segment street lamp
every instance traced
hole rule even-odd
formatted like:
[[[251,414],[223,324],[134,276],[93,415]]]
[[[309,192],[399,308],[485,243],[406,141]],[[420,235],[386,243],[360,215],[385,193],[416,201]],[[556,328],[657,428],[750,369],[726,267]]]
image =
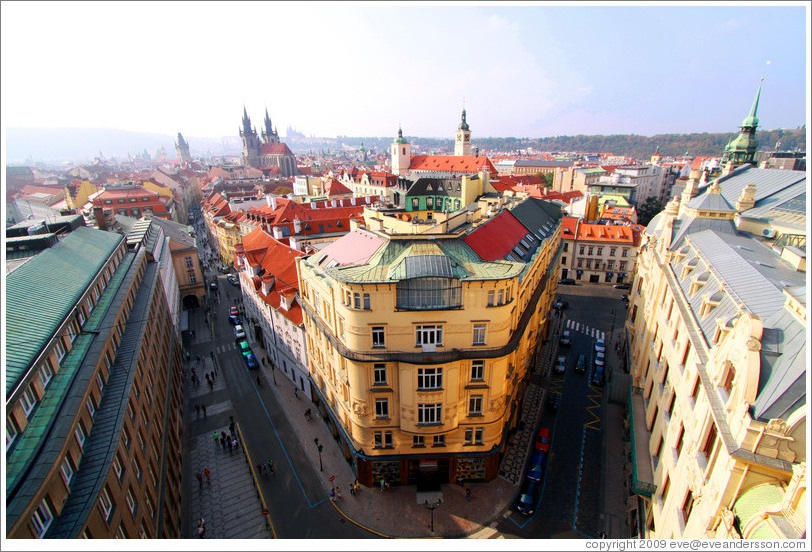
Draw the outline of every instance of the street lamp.
[[[431,513],[431,523],[430,528],[431,532],[434,532],[434,524],[433,511],[442,503],[442,499],[438,498],[435,503],[429,504],[428,500],[424,500],[425,507],[429,509]]]
[[[322,459],[322,455],[321,454],[323,449],[323,445],[319,444],[319,440],[316,436],[316,438],[314,438],[315,445],[316,444],[319,455],[320,467],[320,471],[323,471]]]

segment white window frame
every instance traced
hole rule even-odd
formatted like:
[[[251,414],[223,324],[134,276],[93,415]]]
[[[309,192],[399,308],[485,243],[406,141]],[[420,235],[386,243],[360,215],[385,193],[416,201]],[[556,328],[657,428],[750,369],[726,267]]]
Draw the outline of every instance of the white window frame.
[[[386,364],[379,364],[381,363],[373,365],[373,385],[387,385],[387,373]]]
[[[47,388],[49,384],[55,373],[49,359],[46,358],[43,364],[40,368],[39,372],[40,378],[42,384],[43,390]]]
[[[416,346],[430,345],[443,346],[443,325],[418,325],[416,328]]]
[[[39,401],[37,400],[35,394],[30,386],[25,390],[20,399],[20,403],[22,406],[24,414],[27,419]]]
[[[438,447],[444,447],[445,445],[445,435],[435,435],[433,438],[433,445],[431,446]]]
[[[485,360],[473,360],[471,367],[471,381],[484,381],[484,376]]]
[[[118,454],[115,454],[112,463],[112,467],[115,474],[117,480],[121,481],[123,478],[124,470],[122,466],[121,461]]]
[[[9,417],[6,424],[6,450],[8,451],[11,445],[16,439],[19,434],[19,432],[13,420]]]
[[[420,435],[414,435],[413,438],[413,442],[412,446],[415,447],[425,447],[425,441],[424,436]]]
[[[110,498],[108,490],[105,486],[99,494],[99,506],[102,512],[105,521],[109,523],[113,509],[113,504]]]
[[[64,480],[65,484],[69,487],[72,477],[75,471],[70,458],[69,455],[66,455],[60,467],[60,470]]]
[[[493,290],[489,290],[487,294],[487,306],[491,307],[495,305],[495,291]]]
[[[372,329],[372,348],[385,348],[385,328],[382,326],[373,326]]]
[[[75,430],[75,435],[80,448],[82,448],[87,438],[87,434],[81,422],[79,422]]]
[[[473,345],[485,345],[487,326],[487,324],[482,323],[478,323],[473,325]]]
[[[418,424],[424,424],[428,425],[433,424],[442,424],[442,403],[433,403],[429,404],[418,404]]]
[[[483,399],[483,395],[471,395],[469,398],[469,409],[468,416],[482,416]]]
[[[388,398],[375,398],[375,408],[376,418],[383,419],[389,419],[389,405]]]
[[[47,531],[54,518],[53,514],[45,499],[43,499],[31,518],[32,523],[36,537],[40,539],[44,538]]]
[[[435,367],[431,368],[418,368],[417,381],[417,390],[438,390],[442,389],[443,380],[443,371],[442,367]]]
[[[383,447],[386,448],[394,448],[393,441],[393,435],[392,431],[386,431],[384,432],[384,436]]]
[[[132,515],[135,515],[137,508],[137,503],[134,498],[132,494],[132,489],[129,487],[125,496],[126,503],[129,510]]]
[[[368,293],[364,293],[363,296],[363,310],[371,310],[371,301],[370,294]]]
[[[66,330],[69,340],[72,344],[78,335],[78,330],[76,327],[77,323],[75,320],[71,320],[68,324]]]
[[[88,398],[86,402],[87,408],[90,414],[91,418],[94,418],[95,416],[96,411],[96,407],[92,396],[88,396]]]
[[[54,351],[56,354],[57,359],[60,364],[66,355],[67,354],[67,350],[61,337],[58,337],[54,347]]]
[[[474,443],[472,444],[479,445],[483,444],[483,440],[484,428],[480,427],[476,427],[475,429],[474,427]]]

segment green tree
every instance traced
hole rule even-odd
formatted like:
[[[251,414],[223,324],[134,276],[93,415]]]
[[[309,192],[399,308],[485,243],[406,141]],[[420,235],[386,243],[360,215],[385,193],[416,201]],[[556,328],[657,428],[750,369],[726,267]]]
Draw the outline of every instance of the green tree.
[[[654,196],[649,196],[642,204],[638,205],[637,213],[638,215],[638,223],[646,227],[656,214],[663,210],[664,206],[663,202],[658,198]]]

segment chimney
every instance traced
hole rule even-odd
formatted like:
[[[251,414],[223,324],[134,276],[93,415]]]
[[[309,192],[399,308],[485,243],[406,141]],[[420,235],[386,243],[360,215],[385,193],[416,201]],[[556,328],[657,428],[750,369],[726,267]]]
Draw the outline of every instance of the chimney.
[[[270,199],[271,206],[274,211],[277,207],[277,203],[276,198],[275,196],[271,196]]]
[[[755,199],[756,187],[753,183],[746,185],[737,201],[735,206],[737,211],[741,212],[753,208],[755,204]]]
[[[102,207],[94,207],[93,210],[94,216],[98,229],[104,231],[108,231],[108,227],[106,217],[104,214]]]

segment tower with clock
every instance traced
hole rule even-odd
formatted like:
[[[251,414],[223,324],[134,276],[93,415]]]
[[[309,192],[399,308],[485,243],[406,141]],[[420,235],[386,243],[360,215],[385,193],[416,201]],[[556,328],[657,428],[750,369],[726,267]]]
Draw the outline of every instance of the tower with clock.
[[[471,134],[469,126],[466,120],[466,111],[463,107],[461,118],[461,120],[456,133],[454,156],[471,156],[471,143],[470,138]]]

